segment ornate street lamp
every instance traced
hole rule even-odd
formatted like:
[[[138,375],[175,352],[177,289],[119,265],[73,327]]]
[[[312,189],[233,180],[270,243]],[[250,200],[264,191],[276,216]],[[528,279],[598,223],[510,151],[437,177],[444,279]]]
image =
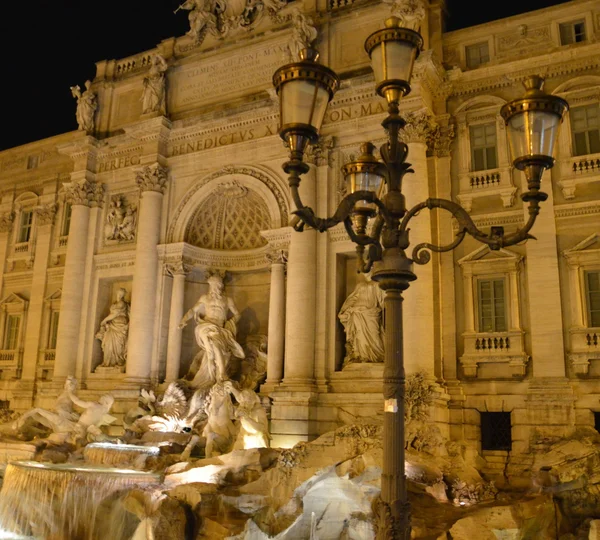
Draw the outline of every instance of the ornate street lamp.
[[[356,245],[359,272],[372,272],[372,278],[385,291],[384,424],[384,445],[381,496],[376,507],[377,538],[409,540],[410,536],[410,515],[405,476],[404,399],[405,376],[403,361],[402,293],[416,277],[412,270],[413,263],[422,264],[429,262],[431,252],[447,252],[458,246],[467,234],[495,250],[533,238],[529,233],[539,212],[539,206],[548,196],[540,190],[542,173],[554,165],[553,150],[559,126],[568,107],[567,101],[542,92],[543,80],[535,75],[524,82],[526,95],[501,107],[501,114],[506,124],[514,166],[525,173],[528,186],[520,198],[529,203],[529,221],[513,234],[504,234],[503,227],[492,227],[489,233],[478,229],[466,210],[451,200],[430,198],[407,210],[404,196],[401,191],[404,174],[413,172],[406,160],[409,147],[398,139],[405,122],[399,114],[399,100],[410,92],[410,80],[413,66],[423,42],[418,32],[400,27],[398,18],[390,17],[383,28],[366,38],[365,48],[371,59],[378,94],[388,101],[388,116],[382,123],[389,140],[380,147],[382,163],[375,158],[372,143],[363,143],[360,157],[342,168],[349,190],[332,217],[318,218],[312,209],[303,205],[298,192],[301,176],[309,170],[302,157],[307,144],[316,142],[326,107],[339,85],[339,79],[332,70],[316,63],[318,55],[315,51],[305,50],[301,61],[283,66],[274,73],[273,82],[281,101],[280,134],[289,147],[291,159],[283,164],[299,219],[294,228],[300,232],[307,225],[322,232],[342,222],[349,236]],[[458,222],[459,229],[453,242],[445,247],[423,242],[415,246],[409,258],[405,251],[409,247],[408,224],[417,213],[425,209],[439,208],[450,212]],[[385,195],[377,197],[382,180],[388,186]]]

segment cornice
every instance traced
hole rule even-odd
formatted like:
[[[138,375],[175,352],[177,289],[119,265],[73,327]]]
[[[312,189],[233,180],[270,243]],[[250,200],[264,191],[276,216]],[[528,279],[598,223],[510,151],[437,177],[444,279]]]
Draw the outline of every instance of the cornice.
[[[554,213],[556,218],[561,219],[600,214],[600,201],[594,201],[561,205],[554,207]]]

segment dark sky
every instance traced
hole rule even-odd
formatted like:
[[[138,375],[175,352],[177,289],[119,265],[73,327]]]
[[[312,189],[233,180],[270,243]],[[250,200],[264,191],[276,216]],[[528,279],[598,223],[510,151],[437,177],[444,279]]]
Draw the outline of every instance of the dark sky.
[[[181,0],[0,0],[0,52],[2,59],[0,66],[0,102],[2,106],[2,123],[0,131],[0,151],[9,148],[76,129],[75,102],[68,87],[78,84],[82,87],[85,80],[95,76],[95,62],[104,59],[121,58],[152,48],[163,39],[184,34],[188,29],[187,12],[182,10],[174,16],[173,12]],[[450,15],[446,25],[448,31],[561,3],[557,0],[505,0],[484,2],[485,10],[471,8],[472,0],[447,0]]]

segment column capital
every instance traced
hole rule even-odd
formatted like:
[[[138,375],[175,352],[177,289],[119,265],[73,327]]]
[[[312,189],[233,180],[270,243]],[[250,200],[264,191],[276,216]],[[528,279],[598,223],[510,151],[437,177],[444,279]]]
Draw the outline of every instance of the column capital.
[[[164,266],[165,273],[173,277],[177,275],[183,275],[185,276],[190,273],[193,269],[193,265],[180,260],[178,261],[166,262]]]
[[[37,206],[34,209],[38,226],[51,225],[54,223],[54,219],[57,211],[57,203],[49,203],[49,204]]]
[[[406,125],[400,132],[400,137],[403,142],[408,143],[425,143],[429,147],[437,126],[431,115],[427,110],[421,109],[422,110],[413,111],[403,115]]]
[[[11,210],[12,211],[5,212],[0,214],[0,232],[11,232],[13,222],[15,217],[15,213]]]
[[[266,260],[271,264],[281,264],[286,265],[288,260],[288,251],[283,249],[270,249],[265,255]]]
[[[335,146],[335,137],[331,136],[327,136],[325,137],[320,137],[318,141],[314,144],[309,145],[305,155],[305,161],[316,166],[326,166],[333,167],[333,149]]]
[[[63,184],[65,191],[65,200],[72,206],[81,205],[90,207],[101,206],[104,198],[104,185],[91,181],[86,179],[78,182],[69,182]]]
[[[136,182],[141,192],[150,191],[158,192],[164,194],[168,178],[168,169],[162,166],[157,162],[150,165],[147,165],[136,171]]]

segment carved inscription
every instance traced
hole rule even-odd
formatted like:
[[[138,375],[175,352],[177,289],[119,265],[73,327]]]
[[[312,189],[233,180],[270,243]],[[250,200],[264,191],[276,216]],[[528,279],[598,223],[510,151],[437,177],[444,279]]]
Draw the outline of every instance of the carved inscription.
[[[385,109],[383,100],[380,100],[367,103],[356,104],[349,106],[335,108],[327,111],[324,120],[324,124],[329,124],[382,113],[385,112]]]
[[[109,171],[131,166],[139,165],[141,156],[139,155],[128,155],[126,156],[116,157],[110,160],[104,161],[99,162],[98,167],[98,173],[108,172]]]
[[[222,100],[223,96],[231,94],[242,94],[251,89],[262,89],[270,85],[274,71],[281,65],[284,57],[288,50],[288,43],[279,43],[247,49],[244,53],[226,58],[220,57],[213,61],[208,61],[202,65],[179,73],[175,75],[176,83],[171,85],[172,91],[173,108],[181,109],[193,104]]]

